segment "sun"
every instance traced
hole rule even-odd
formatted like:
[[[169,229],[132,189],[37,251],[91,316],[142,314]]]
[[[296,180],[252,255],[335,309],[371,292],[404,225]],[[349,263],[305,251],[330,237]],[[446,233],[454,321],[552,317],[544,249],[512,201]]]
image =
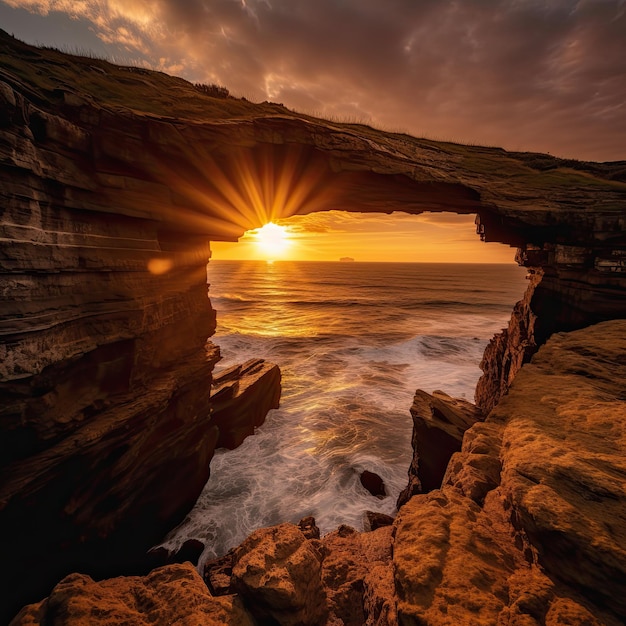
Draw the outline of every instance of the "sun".
[[[291,246],[291,242],[287,228],[276,224],[271,221],[262,227],[256,230],[253,234],[256,246],[266,259],[274,259],[283,256],[287,249]]]

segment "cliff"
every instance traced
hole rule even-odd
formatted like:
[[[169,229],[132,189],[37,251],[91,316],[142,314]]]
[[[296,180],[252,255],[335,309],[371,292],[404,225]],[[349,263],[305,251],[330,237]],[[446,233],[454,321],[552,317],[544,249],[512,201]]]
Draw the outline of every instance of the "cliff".
[[[350,124],[338,124],[297,114],[277,105],[210,96],[182,80],[156,73],[29,47],[0,32],[0,203],[1,209],[0,285],[3,297],[0,319],[0,427],[1,431],[0,539],[14,604],[37,600],[64,574],[78,569],[95,576],[139,570],[144,549],[186,513],[208,477],[208,464],[220,431],[211,417],[211,371],[220,354],[207,340],[215,330],[215,315],[207,299],[206,268],[210,241],[231,240],[265,220],[333,208],[354,211],[449,211],[475,214],[480,237],[518,247],[518,260],[532,271],[530,285],[509,326],[486,350],[476,402],[485,413],[498,404],[523,365],[552,334],[624,316],[626,309],[626,163],[581,163],[541,155],[429,141]],[[275,399],[275,388],[262,392],[267,406]],[[463,501],[464,515],[475,516],[474,505]],[[437,496],[415,496],[433,505]]]
[[[626,620],[626,603],[622,593],[626,579],[626,460],[624,378],[626,374],[626,319],[553,336],[519,373],[507,394],[485,420],[468,429],[462,449],[454,455],[440,489],[412,497],[401,509],[393,525],[360,534],[345,526],[319,540],[319,536],[289,523],[256,531],[228,556],[230,565],[220,587],[209,593],[196,572],[179,565],[165,567],[142,579],[115,579],[97,584],[76,574],[60,582],[47,600],[24,609],[13,625],[44,624],[54,615],[61,624],[77,624],[87,615],[92,624],[116,624],[118,616],[132,616],[135,623],[149,623],[157,608],[164,623],[194,611],[200,615],[222,612],[223,623],[234,623],[321,624],[417,624],[442,625],[476,624],[617,626]],[[182,590],[192,600],[187,604],[162,602],[171,592],[161,591],[162,581],[189,580]],[[146,588],[142,595],[157,596],[159,603],[138,604],[128,587]],[[93,612],[94,598],[100,614]]]

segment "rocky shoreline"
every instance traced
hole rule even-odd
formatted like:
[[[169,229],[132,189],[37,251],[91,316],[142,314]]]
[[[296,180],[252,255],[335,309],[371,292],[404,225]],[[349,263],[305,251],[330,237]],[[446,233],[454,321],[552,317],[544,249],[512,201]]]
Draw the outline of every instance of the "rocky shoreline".
[[[9,619],[28,602],[16,623],[151,623],[181,620],[190,623],[309,623],[402,624],[620,624],[626,617],[622,594],[625,585],[624,346],[626,309],[626,163],[571,163],[548,156],[437,142],[301,116],[276,105],[212,99],[179,79],[27,46],[0,31],[0,196],[1,208],[0,287],[4,296],[0,322],[0,552],[3,556],[1,619]],[[207,297],[206,272],[210,241],[234,240],[249,226],[246,198],[232,199],[223,189],[242,186],[243,170],[256,185],[283,173],[306,172],[315,182],[298,214],[334,208],[352,211],[450,211],[475,214],[480,237],[518,247],[518,262],[529,269],[529,286],[509,325],[486,349],[474,408],[466,407],[450,422],[451,399],[421,394],[412,412],[419,434],[407,497],[394,523],[363,534],[344,527],[319,540],[291,524],[260,530],[235,550],[226,595],[214,597],[191,566],[176,564],[148,572],[145,551],[186,515],[207,479],[215,445],[235,445],[279,399],[280,374],[274,365],[252,362],[226,374],[210,394],[219,350],[207,340],[215,331],[215,314]],[[446,457],[427,467],[423,436],[446,442]],[[189,104],[184,116],[175,117],[179,102]],[[237,404],[248,417],[237,419]]]
[[[453,454],[440,488],[412,496],[400,509],[394,523],[362,534],[345,525],[320,539],[310,518],[299,526],[284,524],[258,530],[224,558],[205,566],[205,583],[191,564],[163,566],[142,578],[123,577],[97,582],[76,573],[61,581],[46,600],[23,609],[11,624],[73,624],[170,623],[184,619],[203,624],[333,624],[390,626],[394,624],[601,624],[613,626],[623,623],[626,607],[621,591],[626,577],[626,550],[624,545],[626,453],[626,399],[623,386],[626,375],[626,321],[620,320],[553,336],[519,374],[507,394],[484,421],[478,421],[466,431],[461,450]],[[424,404],[425,394],[418,391],[416,404]],[[138,602],[137,597],[151,598],[150,602]],[[441,403],[441,395],[430,399]]]

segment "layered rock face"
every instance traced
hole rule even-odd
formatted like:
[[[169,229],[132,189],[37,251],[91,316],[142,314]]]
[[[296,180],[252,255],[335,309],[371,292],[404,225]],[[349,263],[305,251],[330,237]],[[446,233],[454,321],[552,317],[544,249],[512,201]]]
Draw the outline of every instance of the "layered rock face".
[[[539,245],[525,244],[519,249],[516,257],[519,264],[529,268],[529,284],[522,300],[515,305],[508,327],[494,337],[486,349],[481,364],[484,373],[476,386],[475,403],[486,413],[495,407],[501,397],[505,394],[520,368],[553,333],[578,329],[604,321],[624,317],[626,312],[626,216],[605,220],[597,215],[588,233],[576,233],[580,246],[546,243]],[[567,230],[563,227],[563,233],[559,232],[559,239],[565,239]],[[541,239],[535,234],[535,242]]]
[[[192,506],[209,476],[209,463],[220,436],[219,426],[211,418],[211,376],[220,351],[206,340],[215,330],[215,314],[208,301],[205,266],[210,256],[208,235],[198,236],[197,224],[181,222],[179,213],[163,213],[163,203],[172,208],[171,192],[165,185],[136,177],[131,144],[141,150],[141,132],[107,123],[107,114],[96,107],[75,110],[74,122],[36,107],[22,94],[3,83],[0,92],[0,192],[3,243],[0,249],[0,281],[3,297],[0,321],[0,469],[0,551],[12,574],[6,584],[2,609],[11,613],[27,600],[46,592],[59,577],[76,569],[96,575],[144,569],[143,554],[180,520]],[[278,404],[281,375],[275,366],[258,363],[232,379],[245,390],[222,413],[222,421],[236,420],[250,429],[262,419],[261,413]]]
[[[243,364],[231,367],[214,376],[211,397],[212,412],[211,421],[220,430],[216,446],[232,449],[240,445],[247,436],[254,433],[254,429],[263,423],[268,411],[279,406],[281,387],[281,374],[278,366],[260,359],[252,359]]]

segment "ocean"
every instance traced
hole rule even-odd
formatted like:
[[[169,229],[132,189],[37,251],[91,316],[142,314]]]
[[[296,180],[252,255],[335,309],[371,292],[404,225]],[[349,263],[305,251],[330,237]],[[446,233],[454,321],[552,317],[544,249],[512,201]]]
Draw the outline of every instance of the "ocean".
[[[436,390],[473,401],[474,388],[480,375],[479,363],[488,339],[507,325],[513,306],[525,290],[525,270],[513,265],[327,262],[301,262],[211,261],[208,266],[209,294],[218,319],[217,333],[210,339],[222,349],[218,370],[259,356],[279,365],[282,372],[282,395],[280,408],[269,413],[265,423],[236,450],[217,450],[211,464],[211,475],[193,511],[162,543],[173,550],[192,537],[207,545],[200,562],[222,555],[258,528],[313,515],[323,535],[344,523],[362,531],[365,510],[394,514],[397,495],[406,485],[411,455],[412,420],[409,411],[415,389]],[[365,469],[382,476],[388,496],[381,499],[373,496],[360,484],[359,475]]]

